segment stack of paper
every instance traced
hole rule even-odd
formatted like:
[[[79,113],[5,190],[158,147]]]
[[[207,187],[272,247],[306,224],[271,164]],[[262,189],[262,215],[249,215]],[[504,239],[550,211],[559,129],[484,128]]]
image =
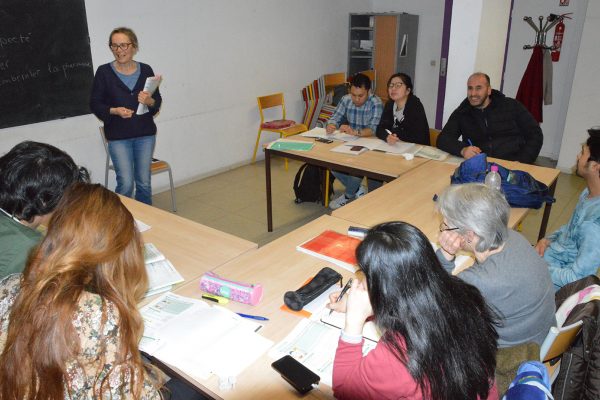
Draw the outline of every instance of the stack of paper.
[[[183,278],[171,263],[152,243],[146,243],[144,246],[144,259],[149,282],[149,288],[145,295],[145,297],[170,290],[172,286],[183,281]]]
[[[151,96],[156,90],[162,81],[162,77],[158,74],[157,76],[149,77],[146,79],[143,91],[149,92]],[[136,112],[137,115],[141,115],[147,113],[149,110],[147,106],[139,102]]]
[[[236,376],[268,350],[274,344],[255,332],[262,326],[219,306],[212,306],[202,301],[173,294],[166,293],[140,310],[145,326],[144,335],[139,345],[140,349],[168,364],[174,366],[195,379],[207,379],[212,373],[222,377],[231,377]]]
[[[279,343],[270,350],[269,356],[274,359],[278,359],[286,355],[290,355],[300,362],[320,377],[322,382],[330,386],[332,385],[333,364],[340,334],[340,329],[323,323],[317,320],[303,318],[293,330]],[[377,343],[370,340],[365,340],[363,346],[363,355],[374,349]]]
[[[358,137],[341,132],[338,129],[331,134],[327,134],[326,129],[321,127],[316,127],[299,135],[304,137],[319,138],[329,139],[334,140],[338,140],[346,142],[350,141],[354,141],[358,139]]]
[[[357,268],[356,249],[361,242],[359,239],[333,231],[327,230],[316,237],[308,241],[297,246],[297,250],[338,265],[352,272],[356,272]]]

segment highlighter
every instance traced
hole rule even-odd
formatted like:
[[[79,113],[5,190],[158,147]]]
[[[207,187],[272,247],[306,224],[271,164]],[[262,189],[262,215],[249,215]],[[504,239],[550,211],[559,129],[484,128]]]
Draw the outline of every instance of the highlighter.
[[[216,302],[220,304],[226,304],[230,301],[228,299],[220,296],[212,295],[208,294],[204,294],[203,293],[202,298],[211,301]]]

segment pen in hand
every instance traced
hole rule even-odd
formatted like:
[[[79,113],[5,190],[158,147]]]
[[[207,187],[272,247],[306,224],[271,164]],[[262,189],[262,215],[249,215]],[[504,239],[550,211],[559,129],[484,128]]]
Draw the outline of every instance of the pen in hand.
[[[351,278],[349,278],[346,284],[340,293],[337,299],[336,298],[336,303],[340,301],[343,297],[346,292],[350,289],[353,279]],[[333,309],[331,309],[329,315],[331,315],[333,311]]]

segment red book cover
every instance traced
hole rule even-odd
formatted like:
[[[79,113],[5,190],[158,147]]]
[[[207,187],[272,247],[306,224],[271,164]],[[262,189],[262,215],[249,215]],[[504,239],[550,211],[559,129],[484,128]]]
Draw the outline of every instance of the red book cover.
[[[312,255],[340,266],[347,269],[352,272],[357,271],[356,249],[361,241],[356,238],[330,230],[327,230],[316,237],[302,244],[297,246],[297,250]]]

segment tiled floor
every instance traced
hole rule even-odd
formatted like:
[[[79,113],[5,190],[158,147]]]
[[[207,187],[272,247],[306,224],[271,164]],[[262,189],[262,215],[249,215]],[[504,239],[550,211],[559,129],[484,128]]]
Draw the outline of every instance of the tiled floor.
[[[264,162],[259,162],[245,166],[176,188],[178,215],[263,245],[321,215],[327,214],[329,210],[316,203],[295,204],[292,186],[295,174],[301,164],[291,160],[287,172],[284,168],[282,159],[275,157],[272,161],[272,179],[274,232],[268,233],[266,226],[266,208]],[[585,186],[584,180],[576,176],[560,173],[555,196],[557,200],[553,206],[548,226],[548,234],[567,222],[577,202],[579,194]],[[522,225],[522,232],[532,244],[536,242],[543,210],[531,210]],[[154,205],[165,210],[170,210],[170,193],[166,191],[153,196]],[[336,193],[342,187],[336,186]]]

